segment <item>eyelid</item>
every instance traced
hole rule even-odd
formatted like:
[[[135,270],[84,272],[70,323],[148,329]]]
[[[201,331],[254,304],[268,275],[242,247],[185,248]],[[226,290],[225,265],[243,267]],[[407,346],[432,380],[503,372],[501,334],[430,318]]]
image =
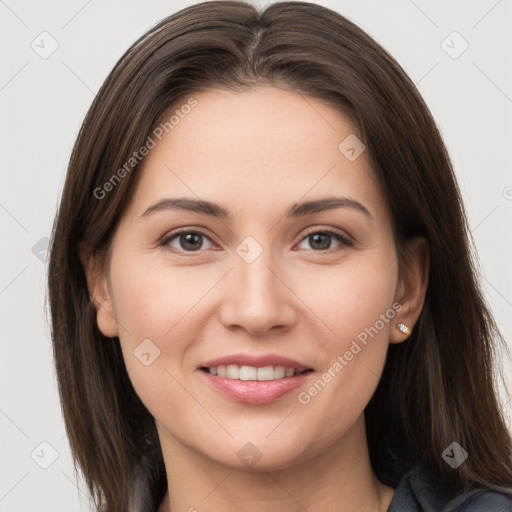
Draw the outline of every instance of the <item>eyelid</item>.
[[[308,236],[315,233],[321,233],[334,234],[339,236],[344,239],[348,243],[353,244],[355,241],[349,234],[344,231],[337,228],[327,227],[321,227],[315,226],[317,227],[308,228],[304,234],[300,241],[301,241]]]

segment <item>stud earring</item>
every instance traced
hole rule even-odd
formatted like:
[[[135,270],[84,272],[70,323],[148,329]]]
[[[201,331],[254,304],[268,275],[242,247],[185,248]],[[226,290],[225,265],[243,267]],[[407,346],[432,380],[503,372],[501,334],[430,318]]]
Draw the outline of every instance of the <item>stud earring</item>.
[[[397,327],[402,333],[406,334],[410,334],[410,330],[408,326],[406,324],[402,323],[399,323],[398,322]]]

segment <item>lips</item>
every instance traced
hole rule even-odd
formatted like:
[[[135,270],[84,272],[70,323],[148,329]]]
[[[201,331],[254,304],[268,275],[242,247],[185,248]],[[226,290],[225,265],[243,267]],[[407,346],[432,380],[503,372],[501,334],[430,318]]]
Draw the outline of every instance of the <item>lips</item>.
[[[210,386],[234,401],[252,404],[261,404],[271,402],[302,385],[314,370],[295,360],[282,356],[269,354],[257,356],[246,354],[237,354],[206,361],[198,368]]]

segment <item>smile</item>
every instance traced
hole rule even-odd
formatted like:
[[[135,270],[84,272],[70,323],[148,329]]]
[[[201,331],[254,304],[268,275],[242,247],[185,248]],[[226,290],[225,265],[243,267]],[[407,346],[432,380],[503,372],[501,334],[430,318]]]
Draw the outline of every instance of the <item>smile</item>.
[[[224,377],[228,379],[246,381],[267,381],[278,380],[293,377],[312,370],[307,369],[303,370],[278,365],[274,366],[254,367],[254,366],[230,364],[231,365],[223,365],[208,367],[202,367],[201,370],[220,377]]]
[[[232,401],[253,405],[273,402],[303,385],[312,373],[312,369],[299,370],[282,366],[257,367],[233,365],[210,367],[201,367],[199,372],[204,378],[210,387]]]

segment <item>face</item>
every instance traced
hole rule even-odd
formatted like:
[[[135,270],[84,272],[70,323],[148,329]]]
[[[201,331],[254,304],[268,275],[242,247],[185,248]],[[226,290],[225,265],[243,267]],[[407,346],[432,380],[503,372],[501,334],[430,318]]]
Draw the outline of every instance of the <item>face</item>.
[[[399,342],[406,338],[395,327],[403,318],[405,285],[401,282],[387,201],[379,188],[366,153],[354,137],[361,137],[349,118],[320,101],[276,88],[260,87],[247,92],[214,91],[193,95],[197,104],[160,140],[143,161],[134,195],[114,234],[108,266],[95,284],[99,327],[106,336],[119,336],[126,367],[135,390],[156,421],[160,435],[224,465],[235,467],[247,466],[247,455],[257,458],[260,470],[283,469],[307,460],[342,441],[361,420],[364,409],[376,389],[384,364],[389,341]]]

